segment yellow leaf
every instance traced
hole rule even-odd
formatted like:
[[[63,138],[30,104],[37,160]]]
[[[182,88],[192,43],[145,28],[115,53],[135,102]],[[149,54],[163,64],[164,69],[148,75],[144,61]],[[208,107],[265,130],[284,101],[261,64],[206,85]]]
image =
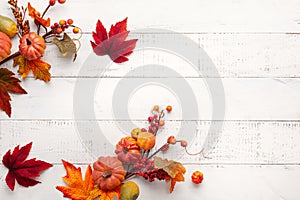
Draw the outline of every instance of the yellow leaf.
[[[31,70],[32,70],[33,73],[35,78],[38,79],[42,80],[46,82],[49,82],[51,77],[51,73],[50,75],[49,70],[51,67],[51,65],[39,59],[33,60],[28,60],[23,57],[23,56],[19,56],[15,58],[14,57],[14,62],[13,66],[19,66],[18,74],[19,73],[21,74],[21,78],[26,78]]]

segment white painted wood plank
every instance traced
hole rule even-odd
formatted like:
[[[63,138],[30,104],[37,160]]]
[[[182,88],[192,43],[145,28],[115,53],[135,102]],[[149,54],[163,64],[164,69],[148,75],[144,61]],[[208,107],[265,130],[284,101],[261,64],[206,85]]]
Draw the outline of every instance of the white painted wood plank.
[[[219,122],[200,121],[196,122],[188,121],[167,121],[166,126],[158,136],[156,147],[160,147],[167,139],[170,135],[174,135],[179,139],[186,139],[190,145],[188,150],[192,153],[199,152],[202,148],[203,142],[207,137],[209,143],[213,143],[217,137],[219,141],[209,155],[210,159],[204,159],[200,156],[188,156],[181,152],[182,148],[179,146],[172,147],[168,153],[161,155],[187,163],[220,164],[298,164],[300,160],[300,122],[249,122],[245,121],[229,122],[224,122],[222,132],[216,133],[208,136],[208,129],[212,126],[216,126]],[[115,121],[84,121],[80,122],[80,129],[75,121],[58,121],[50,120],[48,121],[1,121],[0,125],[0,154],[4,155],[6,151],[19,144],[24,145],[33,140],[34,144],[30,155],[33,157],[39,157],[53,163],[59,163],[62,158],[77,163],[87,163],[91,162],[100,155],[114,155],[115,144],[123,137],[129,134],[130,130],[136,127],[147,127],[146,121],[133,121],[133,127],[131,122],[125,121],[113,122]],[[92,137],[93,131],[98,131],[96,136]],[[189,127],[195,127],[194,131],[191,132]]]
[[[127,1],[117,0],[105,2],[94,0],[88,0],[83,3],[79,0],[68,1],[64,6],[58,6],[50,10],[49,14],[55,22],[62,18],[74,18],[75,22],[86,31],[92,31],[97,19],[100,18],[108,28],[112,24],[129,16],[129,25],[130,29],[154,28],[160,28],[169,29],[182,32],[300,32],[299,22],[300,18],[299,10],[300,4],[299,0],[279,0],[275,1],[271,0],[256,1],[250,0],[213,0],[209,1],[189,0],[188,2],[167,0],[162,1],[158,0],[148,1],[133,0]],[[47,6],[45,1],[32,0],[32,5],[41,10]],[[9,14],[9,10],[4,2],[0,7],[5,14]]]
[[[271,199],[278,200],[282,199],[297,200],[300,194],[298,187],[300,183],[299,177],[300,175],[300,166],[225,166],[187,165],[186,182],[176,184],[175,191],[171,194],[168,193],[169,184],[162,182],[149,183],[139,178],[132,179],[139,185],[141,193],[139,199],[147,200],[151,198],[161,199],[178,200],[186,198],[188,194],[190,200],[207,199],[227,200],[236,199],[244,199],[249,200],[256,199],[267,200]],[[30,199],[34,200],[45,199],[64,199],[61,193],[55,189],[55,185],[65,185],[62,181],[61,177],[65,175],[65,171],[62,165],[57,165],[53,168],[44,172],[39,179],[43,183],[31,188],[25,188],[17,186],[13,193],[6,187],[4,179],[6,174],[5,168],[1,165],[0,170],[1,181],[0,186],[0,196],[4,199],[12,199],[17,200]],[[196,170],[201,170],[204,174],[204,180],[202,184],[197,186],[192,183],[190,179],[191,173]],[[84,172],[87,164],[79,165]]]
[[[41,81],[35,81],[32,79],[25,80],[21,85],[30,93],[27,95],[13,95],[12,108],[13,106],[12,119],[73,119],[75,111],[81,110],[83,115],[76,118],[85,119],[116,119],[113,115],[113,108],[119,105],[118,110],[123,109],[128,109],[129,113],[129,117],[123,117],[117,116],[117,119],[145,119],[149,113],[149,109],[155,104],[166,105],[170,104],[174,106],[175,111],[172,115],[172,119],[182,119],[182,107],[187,107],[191,105],[180,103],[185,99],[192,99],[194,93],[197,104],[192,107],[198,107],[199,116],[187,114],[185,120],[208,120],[212,119],[212,110],[213,108],[210,91],[205,79],[199,78],[188,78],[184,79],[176,78],[163,79],[165,78],[141,79],[137,78],[121,79],[127,82],[120,82],[121,78],[106,78],[98,79],[94,78],[82,79],[68,79],[58,78],[47,84]],[[300,116],[299,104],[300,100],[300,95],[298,91],[300,84],[299,79],[266,79],[254,78],[244,79],[226,78],[221,80],[224,86],[225,98],[225,120],[297,120]],[[126,88],[120,89],[127,84],[134,84],[133,88],[125,87],[130,91],[125,91],[125,95],[120,92]],[[83,91],[73,91],[76,83],[83,87]],[[76,99],[80,98],[81,103],[74,104],[73,97],[74,94],[78,95]],[[1,119],[8,119],[4,113],[1,113]],[[212,82],[219,80],[217,79],[207,79]],[[115,100],[114,107],[112,103],[113,97]],[[212,91],[213,96],[218,91]],[[184,85],[178,84],[178,82],[186,84]],[[175,93],[181,90],[181,94]],[[215,119],[221,119],[218,115]],[[95,92],[92,88],[96,86]],[[124,96],[129,95],[128,99]],[[223,102],[220,96],[220,102]],[[95,116],[92,115],[94,111]]]
[[[300,50],[300,35],[294,34],[186,34],[183,36],[192,40],[206,52],[214,64],[218,72],[220,77],[299,77],[300,71],[299,65],[300,61],[298,54]],[[161,51],[160,49],[142,50],[138,49],[129,57],[130,61],[122,64],[113,64],[104,70],[105,66],[101,66],[102,58],[94,56],[95,61],[89,61],[88,58],[92,51],[90,44],[91,34],[84,34],[81,40],[82,45],[75,63],[73,63],[71,58],[65,58],[60,55],[55,45],[48,45],[44,60],[49,62],[52,66],[50,71],[53,77],[121,77],[133,70],[146,65],[161,65],[172,68],[181,76],[186,77],[211,77],[212,68],[200,55],[196,58],[198,65],[196,70],[188,63],[180,57],[170,52]],[[137,34],[130,36],[133,38],[138,38],[140,42],[145,41],[153,41],[154,44],[162,37],[167,37],[176,44],[177,40],[177,34],[160,35],[162,34]],[[91,64],[95,64],[95,69],[83,72],[79,70]],[[2,66],[9,68],[17,73],[17,68],[12,68],[12,61]],[[162,77],[167,76],[166,71],[158,69],[157,73]],[[146,71],[142,74],[131,75],[138,77],[146,77],[150,76]],[[18,43],[16,39],[14,41],[14,51],[17,50]],[[165,46],[169,41],[165,41],[161,46]],[[179,43],[178,49],[183,48]],[[183,46],[188,49],[188,45]],[[98,62],[97,66],[94,62]]]

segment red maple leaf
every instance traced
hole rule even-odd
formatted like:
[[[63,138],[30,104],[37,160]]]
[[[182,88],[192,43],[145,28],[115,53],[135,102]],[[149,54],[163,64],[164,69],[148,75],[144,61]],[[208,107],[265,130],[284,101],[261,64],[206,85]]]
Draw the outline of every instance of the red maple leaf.
[[[27,94],[27,93],[19,84],[20,80],[16,78],[12,77],[15,74],[8,69],[2,68],[0,70],[0,109],[6,112],[6,113],[10,118],[11,114],[11,107],[10,103],[11,99],[8,93]]]
[[[137,39],[126,40],[130,31],[127,30],[127,19],[126,17],[123,21],[119,22],[114,25],[112,25],[108,34],[105,28],[101,22],[102,21],[98,20],[96,28],[96,32],[93,32],[93,37],[95,41],[95,42],[90,41],[94,51],[98,56],[109,55],[112,60],[117,63],[121,63],[127,61],[128,61],[127,55],[128,57],[133,51],[136,45]]]
[[[12,191],[14,190],[15,182],[16,181],[21,185],[25,187],[33,186],[39,183],[41,183],[40,182],[32,178],[38,177],[39,176],[41,171],[45,170],[53,166],[53,165],[46,162],[40,160],[36,160],[35,158],[27,160],[26,159],[28,156],[32,146],[32,142],[30,143],[23,147],[19,148],[19,146],[15,147],[13,152],[12,154],[10,149],[3,157],[2,161],[5,167],[6,167],[10,170],[9,171],[6,177],[6,182],[8,186]]]

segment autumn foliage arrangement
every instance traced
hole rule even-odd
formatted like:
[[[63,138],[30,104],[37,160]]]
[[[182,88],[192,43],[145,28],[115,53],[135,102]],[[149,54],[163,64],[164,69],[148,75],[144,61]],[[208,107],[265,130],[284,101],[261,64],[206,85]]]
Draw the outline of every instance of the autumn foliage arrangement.
[[[20,6],[18,0],[9,0],[8,2],[15,20],[13,20],[8,17],[0,15],[0,66],[8,61],[13,60],[13,66],[18,68],[18,72],[24,80],[32,70],[35,79],[39,79],[49,83],[51,76],[50,71],[51,65],[42,59],[46,49],[47,45],[52,43],[56,45],[63,56],[67,56],[69,54],[73,54],[73,60],[76,59],[78,48],[75,42],[77,41],[80,47],[79,38],[72,39],[66,32],[72,28],[74,34],[81,33],[80,28],[74,25],[73,19],[63,20],[53,23],[51,23],[51,19],[45,17],[49,9],[59,4],[64,4],[66,0],[49,0],[48,5],[42,14],[31,5],[29,1],[26,6]],[[22,94],[26,94],[26,92],[20,85],[20,80],[14,77],[14,73],[5,68],[0,68],[0,109],[4,111],[10,118],[11,114],[11,107],[10,103],[11,99],[9,93]],[[19,36],[19,42],[18,51],[12,54],[11,53],[12,44],[11,39],[16,36]],[[33,23],[29,22],[32,20]]]
[[[184,182],[186,170],[182,163],[172,160],[165,159],[157,156],[158,153],[165,152],[169,150],[170,145],[180,144],[186,151],[189,154],[186,148],[188,144],[185,140],[179,140],[170,135],[165,144],[155,150],[157,135],[159,131],[165,124],[164,120],[165,114],[172,111],[171,105],[164,110],[158,106],[154,106],[152,110],[151,115],[148,119],[149,124],[149,128],[134,128],[129,136],[124,137],[116,144],[115,151],[116,156],[100,156],[93,164],[88,166],[83,179],[81,169],[68,162],[63,160],[63,164],[67,174],[62,178],[67,186],[57,186],[56,188],[63,193],[64,197],[74,200],[90,200],[98,198],[100,200],[111,200],[115,199],[126,200],[136,200],[140,192],[138,184],[129,180],[137,176],[152,182],[156,180],[161,181],[170,182],[169,192],[172,193],[177,182]],[[196,171],[191,178],[193,183],[198,184],[202,182],[203,176],[202,172]]]

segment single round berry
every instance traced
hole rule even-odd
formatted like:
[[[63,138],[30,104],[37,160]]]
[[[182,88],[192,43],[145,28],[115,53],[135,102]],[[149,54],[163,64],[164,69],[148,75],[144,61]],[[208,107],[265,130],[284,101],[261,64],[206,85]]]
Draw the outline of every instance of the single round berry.
[[[153,111],[159,112],[159,107],[160,106],[156,105],[153,107]]]
[[[73,20],[72,19],[68,19],[67,22],[70,26],[71,25],[73,24]]]
[[[54,6],[56,2],[56,0],[49,0],[49,4],[50,6]]]
[[[191,178],[193,183],[198,184],[200,184],[203,180],[203,173],[199,171],[195,171],[192,175]]]
[[[58,23],[54,23],[54,26],[57,27],[60,25]]]
[[[59,25],[64,26],[66,23],[66,21],[64,20],[60,20],[59,23]]]
[[[174,136],[170,136],[167,141],[167,143],[175,145],[173,144],[177,144],[175,143],[177,142],[175,137]]]
[[[142,132],[146,132],[148,131],[144,128],[142,128],[141,130]]]
[[[67,1],[65,0],[59,0],[57,1],[61,4],[63,4]]]
[[[167,112],[171,112],[172,110],[172,106],[168,105],[166,108]]]
[[[56,27],[53,25],[52,24],[51,29],[54,29]]]
[[[181,144],[182,147],[187,147],[187,142],[184,140],[182,140],[180,144]]]
[[[74,27],[73,30],[74,35],[75,34],[79,33],[80,29],[78,27]]]
[[[153,117],[149,116],[151,117],[148,117],[148,122],[152,122],[153,121]]]
[[[61,34],[63,31],[63,29],[61,28],[57,28],[56,30],[56,34]]]
[[[162,120],[159,121],[159,126],[164,126],[165,124],[166,123]]]

